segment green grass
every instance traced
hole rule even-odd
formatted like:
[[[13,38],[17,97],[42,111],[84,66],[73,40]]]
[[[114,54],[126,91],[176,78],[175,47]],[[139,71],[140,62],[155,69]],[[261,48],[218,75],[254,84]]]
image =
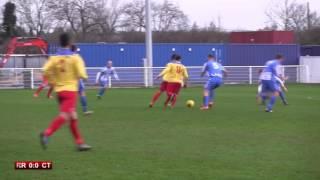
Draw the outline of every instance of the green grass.
[[[154,89],[113,89],[107,92],[106,96],[100,101],[95,100],[95,90],[88,90],[89,105],[95,111],[94,115],[88,118],[80,116],[80,125],[82,133],[88,143],[95,148],[90,152],[76,152],[72,139],[67,127],[61,128],[50,140],[49,148],[46,152],[41,149],[39,144],[38,133],[45,128],[57,113],[56,101],[44,99],[32,99],[32,91],[22,90],[0,90],[0,97],[0,144],[0,179],[7,180],[45,179],[60,180],[84,179],[149,180],[181,180],[196,179],[221,180],[225,179],[290,180],[312,180],[320,179],[320,85],[291,85],[288,94],[289,106],[285,107],[278,101],[273,113],[263,113],[263,107],[255,104],[255,96],[256,86],[225,86],[218,90],[217,101],[217,106],[213,111],[201,112],[198,108],[201,101],[201,88],[193,88],[182,90],[176,109],[163,111],[160,103],[153,109],[146,108]],[[15,160],[52,160],[54,164],[52,171],[30,171],[14,170],[14,164]],[[188,109],[183,105],[187,99],[195,99],[197,108]]]

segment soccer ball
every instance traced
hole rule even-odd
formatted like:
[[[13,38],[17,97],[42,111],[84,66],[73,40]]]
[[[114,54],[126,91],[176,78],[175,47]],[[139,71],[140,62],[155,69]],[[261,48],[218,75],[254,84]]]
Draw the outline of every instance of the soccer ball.
[[[189,108],[190,108],[194,107],[195,103],[193,100],[189,100],[186,102],[186,106]]]

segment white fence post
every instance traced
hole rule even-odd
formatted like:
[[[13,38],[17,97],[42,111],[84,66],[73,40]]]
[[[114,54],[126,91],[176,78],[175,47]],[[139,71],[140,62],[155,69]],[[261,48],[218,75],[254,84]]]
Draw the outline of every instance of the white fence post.
[[[249,84],[252,85],[253,84],[252,73],[252,66],[249,66]]]
[[[146,58],[143,59],[144,71],[144,83],[145,87],[148,87],[148,81],[149,83],[148,76],[148,71],[149,73],[148,69],[147,60]]]
[[[31,71],[31,77],[30,75],[31,79],[31,89],[34,89],[34,69],[30,69]]]

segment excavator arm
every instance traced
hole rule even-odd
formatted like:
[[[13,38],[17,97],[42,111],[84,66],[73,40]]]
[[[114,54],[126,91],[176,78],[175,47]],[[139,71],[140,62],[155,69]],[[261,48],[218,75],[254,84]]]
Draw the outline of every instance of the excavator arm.
[[[48,43],[43,39],[39,37],[15,37],[11,39],[7,47],[7,48],[6,52],[4,56],[0,61],[0,68],[4,67],[7,62],[9,61],[10,57],[15,51],[17,48],[22,47],[31,47],[29,46],[37,47],[39,48],[42,54],[47,54],[48,48]]]

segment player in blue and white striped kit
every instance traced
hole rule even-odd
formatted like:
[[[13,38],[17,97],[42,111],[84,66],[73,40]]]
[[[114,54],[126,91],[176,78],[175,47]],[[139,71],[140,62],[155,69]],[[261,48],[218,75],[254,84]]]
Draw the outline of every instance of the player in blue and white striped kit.
[[[215,89],[219,87],[223,84],[223,77],[227,75],[227,71],[225,69],[221,64],[217,62],[215,57],[213,55],[209,54],[208,56],[208,60],[204,65],[201,75],[202,78],[205,74],[207,74],[209,78],[205,85],[204,84],[203,104],[201,108],[201,110],[207,110],[214,105],[215,97]]]
[[[111,60],[110,59],[107,63],[106,67],[102,69],[99,73],[97,73],[96,79],[96,83],[100,85],[101,88],[100,89],[97,96],[98,99],[102,99],[101,98],[104,94],[106,89],[108,86],[109,80],[110,80],[112,76],[117,80],[119,80],[119,78],[115,69],[112,64],[113,64]]]
[[[266,108],[266,112],[272,112],[273,107],[276,101],[277,96],[279,96],[279,92],[277,88],[278,87],[276,77],[278,77],[281,79],[283,79],[283,77],[280,71],[280,67],[282,62],[284,59],[285,58],[281,55],[276,55],[276,58],[273,60],[267,61],[266,66],[260,76],[260,78],[262,85],[262,92],[266,94],[266,96],[263,96],[263,100],[264,102],[268,96],[270,99],[269,103],[268,103]]]

